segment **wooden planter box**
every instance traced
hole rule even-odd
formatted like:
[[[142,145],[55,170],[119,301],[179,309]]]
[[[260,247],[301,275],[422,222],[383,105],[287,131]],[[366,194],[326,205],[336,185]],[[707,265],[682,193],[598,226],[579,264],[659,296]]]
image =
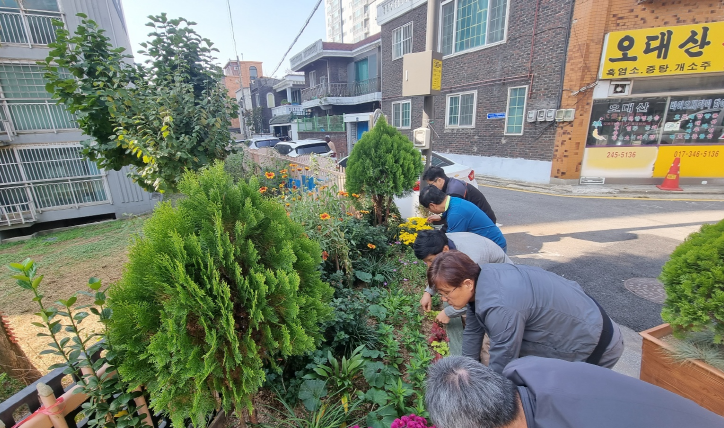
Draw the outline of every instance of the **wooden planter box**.
[[[664,324],[639,333],[643,337],[640,379],[668,390],[693,401],[705,408],[724,417],[724,372],[698,360],[688,360],[682,363],[674,360],[666,351],[672,348],[660,339],[672,333],[672,329],[669,324]]]

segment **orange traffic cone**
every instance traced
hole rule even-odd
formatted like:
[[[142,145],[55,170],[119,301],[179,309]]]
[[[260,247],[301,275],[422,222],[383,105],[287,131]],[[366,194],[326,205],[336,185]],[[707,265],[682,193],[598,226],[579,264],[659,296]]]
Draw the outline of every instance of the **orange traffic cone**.
[[[676,157],[665,178],[663,184],[655,186],[662,190],[673,191],[684,191],[679,186],[679,176],[680,158]]]

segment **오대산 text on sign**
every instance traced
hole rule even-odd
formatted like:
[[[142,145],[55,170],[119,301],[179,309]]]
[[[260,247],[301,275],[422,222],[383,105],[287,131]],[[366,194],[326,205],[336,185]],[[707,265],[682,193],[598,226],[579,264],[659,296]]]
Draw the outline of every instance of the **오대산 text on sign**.
[[[615,32],[607,34],[600,71],[600,79],[623,79],[718,72],[724,72],[724,21],[699,24]]]

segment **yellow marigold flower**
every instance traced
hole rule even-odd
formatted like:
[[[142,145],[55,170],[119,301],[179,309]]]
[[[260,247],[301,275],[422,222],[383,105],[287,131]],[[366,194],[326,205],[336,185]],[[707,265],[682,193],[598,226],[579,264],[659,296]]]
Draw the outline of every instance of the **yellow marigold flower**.
[[[295,168],[299,165],[295,164],[290,164],[289,166],[292,168]]]
[[[264,193],[269,189],[266,187],[261,187],[259,190],[260,193]]]
[[[287,169],[283,169],[279,171],[281,174],[286,174],[288,172]]]
[[[367,244],[368,248],[373,249],[377,248],[376,247],[374,244],[370,243]]]
[[[360,198],[360,195],[358,194],[353,193],[352,196],[355,198]]]
[[[369,214],[370,212],[371,211],[362,210],[358,211],[363,214]]]
[[[275,177],[275,173],[271,172],[266,172],[265,175],[266,178],[269,179],[273,179]]]
[[[308,171],[310,170],[310,168],[306,166],[303,168]]]
[[[290,203],[286,203],[285,205],[286,207],[290,207]]]
[[[331,217],[328,213],[324,213],[320,215],[320,219],[323,220],[327,220],[331,218]]]
[[[346,215],[348,216],[352,216],[353,214],[349,212],[347,212]]]
[[[285,183],[282,183],[278,186],[281,188],[283,188],[285,185]]]
[[[287,174],[283,174],[282,177],[284,179],[288,178],[288,175]]]

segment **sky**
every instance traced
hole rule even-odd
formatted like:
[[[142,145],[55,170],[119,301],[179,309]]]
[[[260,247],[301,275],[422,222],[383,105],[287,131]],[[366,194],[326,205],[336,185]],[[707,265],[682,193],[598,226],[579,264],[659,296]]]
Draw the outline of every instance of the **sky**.
[[[264,75],[269,76],[302,27],[318,0],[230,0],[239,58],[245,60],[262,61]],[[145,26],[148,21],[147,16],[166,12],[169,18],[183,17],[197,23],[195,30],[203,37],[210,39],[219,51],[215,54],[221,67],[230,59],[236,59],[226,0],[122,0],[130,37],[136,61],[141,61],[140,56],[136,52],[141,48],[139,44],[148,40],[147,35],[151,29]],[[322,3],[302,35],[285,59],[275,76],[281,77],[289,67],[289,58],[301,51],[306,47],[325,36],[324,11],[324,3]]]

